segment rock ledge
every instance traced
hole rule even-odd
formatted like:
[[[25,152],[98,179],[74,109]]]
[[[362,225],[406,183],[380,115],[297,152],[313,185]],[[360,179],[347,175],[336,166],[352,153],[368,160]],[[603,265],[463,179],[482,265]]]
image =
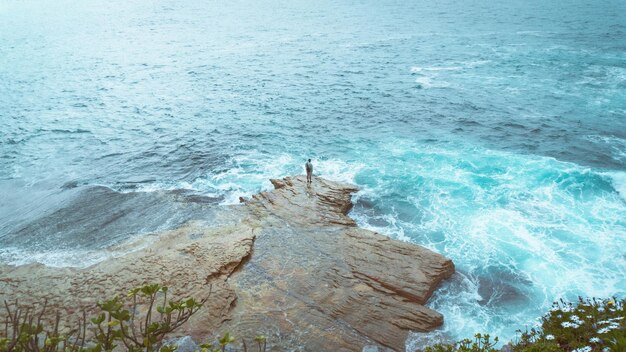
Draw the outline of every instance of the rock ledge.
[[[347,214],[352,207],[351,196],[358,188],[315,177],[311,186],[307,185],[304,175],[271,181],[276,189],[255,195],[243,205],[227,208],[229,224],[213,228],[200,221],[158,235],[158,241],[151,240],[145,249],[83,269],[51,268],[40,265],[0,266],[0,300],[18,298],[25,304],[33,304],[47,297],[50,306],[71,315],[81,308],[93,312],[95,302],[142,284],[151,282],[168,284],[177,296],[203,297],[212,291],[208,306],[197,314],[178,333],[204,341],[228,330],[238,336],[252,337],[260,333],[267,336],[270,350],[335,351],[360,351],[365,346],[375,346],[402,352],[409,331],[429,331],[443,324],[443,315],[424,306],[440,282],[453,274],[454,266],[451,260],[417,245],[396,241],[382,235],[359,228]]]

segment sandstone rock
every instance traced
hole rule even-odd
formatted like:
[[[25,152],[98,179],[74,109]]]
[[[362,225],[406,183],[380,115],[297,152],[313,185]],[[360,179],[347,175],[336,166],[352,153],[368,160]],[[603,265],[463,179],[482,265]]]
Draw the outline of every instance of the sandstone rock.
[[[131,253],[123,257],[109,260],[83,270],[68,268],[51,268],[38,264],[14,267],[0,266],[0,300],[18,298],[23,306],[40,305],[44,298],[48,300],[49,311],[61,311],[67,325],[75,324],[76,313],[84,309],[91,315],[95,310],[95,304],[111,297],[115,294],[126,294],[129,289],[148,283],[160,283],[171,288],[170,292],[177,297],[195,297],[200,299],[210,295],[209,305],[204,314],[194,315],[181,332],[190,329],[195,337],[204,337],[229,318],[229,311],[236,298],[236,294],[226,281],[236,267],[250,255],[255,237],[251,228],[245,225],[209,229],[194,223],[160,235],[153,245],[142,251]],[[193,233],[197,239],[189,240]]]
[[[209,303],[176,333],[188,335],[199,341],[208,341],[227,331],[236,336],[247,337],[249,346],[255,335],[267,335],[269,350],[330,351],[392,350],[402,351],[409,331],[428,331],[442,324],[443,316],[424,306],[439,283],[454,272],[454,265],[449,259],[419,246],[393,240],[379,234],[359,228],[347,214],[352,206],[351,197],[357,188],[315,177],[310,186],[303,175],[271,181],[276,190],[257,194],[240,205],[224,209],[233,220],[229,225],[210,227],[200,222],[189,223],[184,227],[148,238],[144,249],[84,269],[50,268],[40,265],[13,267],[0,265],[0,300],[19,298],[23,303],[33,304],[46,297],[52,307],[73,315],[81,307],[92,313],[96,301],[111,297],[112,292],[124,293],[130,288],[146,283],[161,283],[169,286],[174,296],[202,298],[211,293]]]
[[[351,194],[358,189],[315,177],[310,187],[303,176],[272,181],[276,190],[255,195],[246,205],[254,215],[249,221],[251,226],[258,229],[254,253],[244,270],[236,273],[230,282],[239,297],[232,321],[227,324],[231,331],[251,331],[269,326],[273,332],[288,339],[279,341],[279,348],[311,350],[361,350],[363,346],[375,344],[397,350],[403,350],[408,331],[428,331],[442,324],[444,318],[438,313],[423,306],[439,283],[454,272],[454,265],[449,259],[419,246],[392,240],[387,237],[356,227],[355,222],[346,215],[351,207]]]
[[[276,189],[271,192],[262,192],[253,196],[251,200],[246,202],[248,207],[260,218],[271,216],[287,221],[291,224],[307,228],[320,226],[325,227],[336,225],[356,226],[355,222],[346,215],[352,207],[351,194],[359,190],[356,187],[337,183],[315,177],[312,185],[307,185],[304,176],[292,178],[288,177],[281,180],[270,180]]]

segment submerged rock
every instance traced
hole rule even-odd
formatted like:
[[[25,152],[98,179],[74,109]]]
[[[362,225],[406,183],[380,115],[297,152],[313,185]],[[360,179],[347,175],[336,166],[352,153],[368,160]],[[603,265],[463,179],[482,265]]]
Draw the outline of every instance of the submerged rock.
[[[177,332],[181,335],[191,335],[198,341],[206,341],[226,332],[251,340],[258,334],[267,335],[270,350],[342,351],[381,350],[402,351],[409,331],[430,331],[443,323],[442,315],[424,305],[440,282],[452,275],[455,266],[449,259],[417,245],[396,241],[382,235],[359,228],[347,214],[352,207],[351,196],[358,188],[317,178],[308,186],[304,176],[272,180],[275,190],[261,193],[243,201],[245,205],[228,208],[231,224],[212,228],[200,222],[190,223],[179,229],[160,234],[141,250],[82,269],[62,269],[33,265],[17,267],[0,267],[0,299],[18,298],[26,303],[48,298],[49,304],[70,314],[80,308],[93,311],[95,302],[145,283],[162,283],[171,287],[175,296],[200,298],[211,294],[208,304]]]

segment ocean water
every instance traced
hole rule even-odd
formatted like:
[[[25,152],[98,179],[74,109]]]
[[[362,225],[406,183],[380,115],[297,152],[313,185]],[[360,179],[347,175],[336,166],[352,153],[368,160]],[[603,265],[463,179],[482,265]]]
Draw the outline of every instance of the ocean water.
[[[211,209],[271,187],[268,178],[303,173],[304,160],[312,157],[316,175],[360,186],[351,215],[362,226],[402,240],[418,243],[452,258],[459,272],[436,292],[429,305],[445,314],[445,326],[434,334],[414,334],[407,342],[408,347],[438,338],[460,339],[484,331],[510,340],[517,330],[532,326],[557,298],[626,296],[626,4],[623,0],[507,1],[277,1],[191,1],[0,0],[0,261],[15,264],[38,262],[54,266],[86,266],[122,253],[123,243],[198,218],[210,218]]]

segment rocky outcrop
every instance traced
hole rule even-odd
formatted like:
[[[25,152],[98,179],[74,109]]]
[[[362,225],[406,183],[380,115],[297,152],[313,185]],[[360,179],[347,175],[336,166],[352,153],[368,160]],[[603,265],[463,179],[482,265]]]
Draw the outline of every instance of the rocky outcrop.
[[[318,227],[326,227],[335,225],[356,226],[355,222],[346,215],[352,207],[351,197],[354,192],[359,191],[356,187],[349,185],[344,185],[316,177],[316,182],[310,185],[306,185],[306,179],[302,177],[287,177],[281,180],[275,179],[270,180],[275,188],[273,192],[262,192],[253,196],[251,200],[245,202],[248,207],[256,216],[258,220],[265,221],[269,218],[278,218],[290,224],[305,228]]]
[[[144,283],[157,282],[169,285],[176,295],[202,298],[212,292],[207,308],[196,314],[179,333],[204,340],[227,331],[239,336],[267,335],[271,350],[336,351],[359,351],[368,344],[398,351],[403,350],[408,331],[428,331],[442,324],[443,316],[424,305],[439,283],[454,272],[454,265],[449,259],[419,246],[390,239],[382,235],[359,228],[347,214],[352,207],[351,195],[358,190],[352,186],[317,178],[308,186],[303,176],[272,180],[275,190],[260,193],[227,210],[233,220],[230,225],[211,227],[199,222],[147,239],[150,243],[145,249],[83,269],[57,269],[34,265],[18,267],[0,267],[0,297],[36,301],[45,297],[57,308],[70,313],[77,309],[76,297],[80,297],[81,307],[93,310],[93,303],[117,289],[121,292]]]
[[[240,297],[233,321],[229,323],[233,330],[253,331],[259,327],[278,327],[279,335],[287,340],[281,344],[292,349],[302,345],[304,350],[319,351],[361,350],[364,345],[372,344],[403,351],[408,331],[428,331],[442,324],[444,317],[424,305],[438,284],[454,272],[454,265],[449,259],[419,246],[393,240],[385,236],[356,227],[354,221],[346,215],[352,206],[351,195],[357,188],[317,178],[309,186],[303,176],[272,181],[275,191],[259,193],[245,203],[253,215],[249,221],[258,231],[254,254],[246,265],[246,269],[234,275],[231,282]]]
[[[244,225],[208,228],[199,223],[190,223],[182,228],[142,239],[151,243],[146,249],[108,260],[86,269],[52,268],[37,264],[14,267],[10,266],[0,266],[0,301],[18,298],[22,306],[40,305],[45,298],[50,312],[60,311],[66,320],[64,325],[75,325],[77,313],[85,309],[90,316],[95,310],[95,303],[110,298],[116,294],[126,295],[129,289],[149,283],[158,283],[168,286],[175,297],[195,297],[199,299],[209,296],[208,307],[202,314],[196,314],[187,326],[196,338],[204,337],[211,333],[230,317],[230,310],[237,297],[235,292],[227,283],[228,278],[238,266],[250,256],[255,238],[252,228]]]

